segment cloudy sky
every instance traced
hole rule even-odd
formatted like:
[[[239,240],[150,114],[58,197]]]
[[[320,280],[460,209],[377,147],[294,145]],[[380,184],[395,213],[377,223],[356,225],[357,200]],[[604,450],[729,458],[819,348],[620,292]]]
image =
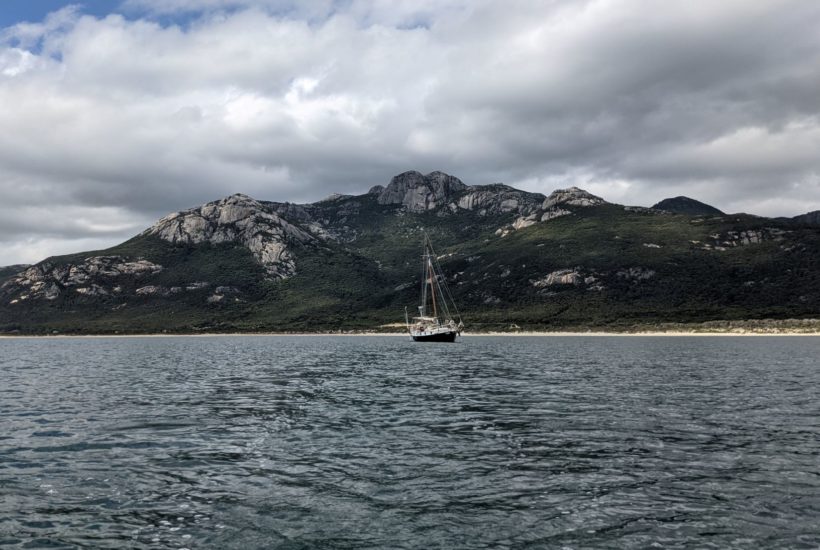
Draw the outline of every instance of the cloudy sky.
[[[92,0],[79,5],[55,0],[5,0],[0,11],[0,265],[37,261],[49,255],[106,247],[134,235],[163,214],[241,191],[264,200],[314,201],[334,192],[360,193],[404,170],[444,170],[471,184],[499,182],[542,193],[576,184],[615,202],[648,206],[665,197],[686,194],[728,211],[789,216],[820,208],[820,2],[801,0],[398,0],[289,2],[282,0]]]

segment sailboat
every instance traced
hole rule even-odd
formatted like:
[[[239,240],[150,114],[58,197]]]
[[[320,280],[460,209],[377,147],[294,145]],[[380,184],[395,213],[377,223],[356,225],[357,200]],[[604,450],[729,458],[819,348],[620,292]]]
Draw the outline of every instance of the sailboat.
[[[412,340],[419,342],[454,342],[456,338],[461,332],[464,326],[457,308],[440,268],[429,237],[425,232],[423,247],[423,264],[421,286],[421,304],[418,308],[418,316],[410,318],[405,307],[405,317],[407,328]]]

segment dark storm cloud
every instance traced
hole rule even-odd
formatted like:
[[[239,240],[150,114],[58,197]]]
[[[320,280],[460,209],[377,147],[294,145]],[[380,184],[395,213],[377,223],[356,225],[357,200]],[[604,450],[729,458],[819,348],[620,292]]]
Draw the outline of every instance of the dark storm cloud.
[[[120,7],[125,16],[90,17],[71,7],[0,33],[0,264],[34,260],[51,253],[110,245],[142,229],[160,215],[239,191],[270,200],[312,201],[334,192],[359,193],[407,169],[448,171],[472,185],[500,181],[545,194],[558,186],[579,185],[614,201],[646,205],[670,195],[688,194],[729,211],[744,210],[767,215],[792,215],[820,207],[820,32],[820,4],[791,0],[656,3],[647,0],[531,1],[363,1],[292,3],[279,0],[129,0]]]

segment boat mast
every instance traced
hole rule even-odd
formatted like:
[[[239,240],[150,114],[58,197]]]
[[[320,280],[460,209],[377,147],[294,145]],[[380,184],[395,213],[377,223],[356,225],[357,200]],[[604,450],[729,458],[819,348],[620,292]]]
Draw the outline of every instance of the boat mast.
[[[432,243],[426,232],[422,228],[423,244],[421,290],[421,303],[418,308],[419,314],[416,325],[411,328],[409,316],[405,307],[405,320],[413,340],[454,341],[456,336],[460,334],[464,326],[461,321],[461,317],[442,271]],[[428,299],[432,308],[432,316],[428,312]],[[451,305],[458,321],[457,325],[451,311]],[[428,298],[428,284],[430,294]],[[438,317],[441,310],[441,318]]]
[[[418,309],[419,309],[419,315],[422,317],[426,317],[427,295],[428,275],[427,277],[428,263],[427,258],[423,256],[422,272],[421,283],[421,304]],[[426,246],[424,251],[426,252]]]
[[[433,271],[435,279],[435,286],[431,290],[435,296],[436,290],[439,294],[437,307],[442,310],[445,320],[450,321],[454,319],[451,311],[449,305],[453,305],[455,316],[461,324],[461,317],[452,294],[447,283],[446,278],[442,275],[438,275],[442,272],[429,238],[426,235],[427,260],[430,264],[429,269]]]
[[[429,282],[431,290],[432,303],[433,311],[433,318],[438,319],[437,311],[436,296],[436,290],[434,284],[434,280],[435,272],[433,268],[432,261],[429,254],[428,254],[427,258],[429,278]]]

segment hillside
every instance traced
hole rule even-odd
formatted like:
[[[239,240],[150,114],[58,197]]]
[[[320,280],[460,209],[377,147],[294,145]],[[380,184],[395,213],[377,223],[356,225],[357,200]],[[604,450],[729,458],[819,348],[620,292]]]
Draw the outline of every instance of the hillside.
[[[796,222],[801,224],[812,225],[820,225],[820,210],[816,210],[808,213],[796,216],[790,219]]]
[[[28,268],[30,266],[23,264],[19,264],[15,265],[4,266],[0,267],[0,283],[1,285],[4,281],[13,276]]]
[[[6,279],[0,287],[0,332],[86,332],[311,331],[370,329],[403,320],[404,307],[415,305],[422,229],[429,233],[469,330],[503,329],[515,324],[526,329],[619,328],[717,320],[808,318],[820,313],[820,229],[791,222],[746,215],[689,215],[611,204],[578,188],[559,190],[547,197],[502,185],[470,186],[447,174],[406,172],[360,196],[334,196],[313,204],[276,203],[237,195],[167,216],[131,240],[106,250],[50,258]]]
[[[655,209],[677,214],[696,215],[705,215],[703,216],[714,215],[719,216],[725,213],[712,206],[688,197],[682,196],[677,197],[665,199],[652,206]]]

